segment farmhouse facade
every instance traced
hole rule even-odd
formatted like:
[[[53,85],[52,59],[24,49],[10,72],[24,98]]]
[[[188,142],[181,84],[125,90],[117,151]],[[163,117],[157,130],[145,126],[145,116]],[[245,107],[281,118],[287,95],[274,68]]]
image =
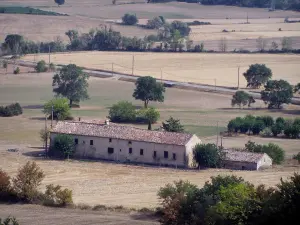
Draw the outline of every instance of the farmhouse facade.
[[[247,170],[258,170],[263,168],[267,168],[272,166],[272,160],[267,154],[263,153],[256,153],[241,151],[230,150],[226,149],[228,150],[223,150],[225,157],[222,163],[223,163],[223,167],[228,169]]]
[[[193,147],[197,144],[201,143],[201,140],[195,135],[184,133],[174,133],[162,131],[151,131],[132,127],[106,123],[107,124],[100,124],[84,122],[58,122],[54,129],[51,131],[50,140],[52,144],[56,135],[63,134],[72,135],[76,147],[74,156],[78,158],[83,158],[100,159],[124,162],[130,162],[157,165],[181,167],[192,167],[193,161]]]

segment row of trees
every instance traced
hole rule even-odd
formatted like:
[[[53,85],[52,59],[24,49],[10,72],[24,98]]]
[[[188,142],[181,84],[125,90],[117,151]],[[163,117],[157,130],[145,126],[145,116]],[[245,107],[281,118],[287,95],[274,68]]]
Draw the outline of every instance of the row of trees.
[[[211,180],[206,182],[201,189],[188,181],[177,181],[172,184],[168,184],[158,190],[158,196],[161,200],[162,212],[161,224],[168,225],[176,225],[189,224],[206,225],[217,224],[262,225],[275,224],[273,225],[289,224],[293,224],[297,221],[300,207],[300,193],[299,195],[300,178],[300,174],[294,174],[289,181],[281,181],[276,187],[266,188],[263,184],[256,187],[252,184],[246,181],[241,177],[233,176],[221,176],[211,177]]]
[[[11,117],[21,115],[23,112],[23,110],[19,103],[13,103],[15,104],[11,104],[7,106],[0,106],[0,117]]]
[[[246,133],[256,135],[261,134],[266,137],[272,136],[276,137],[279,135],[283,135],[288,138],[299,138],[300,132],[300,119],[291,120],[291,119],[287,120],[279,116],[275,121],[271,116],[259,116],[255,117],[251,115],[248,115],[243,118],[240,117],[230,120],[227,126],[229,132],[233,132],[238,133],[238,132],[246,134]]]

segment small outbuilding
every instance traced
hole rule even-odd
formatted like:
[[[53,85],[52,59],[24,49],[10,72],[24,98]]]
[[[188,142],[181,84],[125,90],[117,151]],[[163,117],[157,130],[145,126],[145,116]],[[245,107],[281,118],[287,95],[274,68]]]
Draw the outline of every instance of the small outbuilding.
[[[243,170],[258,170],[263,168],[267,168],[272,166],[272,160],[267,154],[263,153],[256,153],[243,151],[229,150],[222,150],[225,154],[225,158],[223,161],[223,167],[228,169]]]

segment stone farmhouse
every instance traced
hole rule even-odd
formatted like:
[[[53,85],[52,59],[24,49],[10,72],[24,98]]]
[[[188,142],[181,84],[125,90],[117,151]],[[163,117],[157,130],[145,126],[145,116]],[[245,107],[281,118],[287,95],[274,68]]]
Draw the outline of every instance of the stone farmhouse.
[[[267,168],[272,166],[272,160],[267,154],[263,153],[255,153],[242,151],[228,150],[222,150],[225,154],[225,158],[222,163],[223,163],[223,167],[228,169],[249,170],[258,170],[263,168]]]
[[[76,147],[74,157],[81,158],[100,159],[124,162],[130,162],[154,165],[170,166],[187,168],[188,167],[192,167],[193,161],[193,147],[197,144],[201,143],[201,141],[196,135],[184,133],[174,133],[162,131],[151,131],[134,127],[111,124],[107,121],[104,124],[72,121],[73,122],[58,122],[50,134],[50,145],[57,134],[67,134],[73,136]]]

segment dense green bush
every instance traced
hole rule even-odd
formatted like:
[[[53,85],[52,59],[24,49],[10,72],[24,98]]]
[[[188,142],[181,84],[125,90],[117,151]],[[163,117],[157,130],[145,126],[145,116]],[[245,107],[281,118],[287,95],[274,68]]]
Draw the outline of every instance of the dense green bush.
[[[73,203],[72,192],[73,191],[66,188],[67,189],[62,189],[62,187],[58,185],[55,185],[51,184],[46,186],[45,197],[46,200],[44,202],[45,205],[54,206],[63,206],[72,205]]]
[[[42,60],[38,62],[35,68],[36,72],[39,73],[46,72],[48,69],[45,61],[43,60]]]
[[[18,67],[12,72],[17,75],[18,74],[20,73],[20,68]]]
[[[2,106],[0,106],[0,116],[3,117],[9,117],[21,115],[23,112],[22,108],[19,103],[15,103],[4,107]]]
[[[254,103],[255,103],[255,101],[253,97],[247,93],[243,91],[238,91],[233,95],[232,99],[231,104],[233,108],[236,104],[237,105],[241,108],[243,106],[248,105],[248,107],[251,107],[251,104]]]
[[[214,144],[198,144],[194,147],[193,152],[194,161],[198,164],[198,168],[202,167],[211,168],[216,168],[220,167],[221,163],[222,160],[224,156],[220,148]]]
[[[43,112],[48,116],[51,118],[52,114],[52,106],[53,108],[53,119],[62,120],[71,119],[71,116],[69,102],[67,98],[54,98],[46,103],[44,106]]]
[[[49,149],[49,151],[48,153],[50,157],[55,157],[59,158],[68,159],[73,156],[73,155],[75,151],[75,147],[76,147],[74,138],[72,136],[64,134],[59,134],[57,135],[56,135]]]
[[[131,103],[127,101],[120,101],[112,106],[109,111],[109,119],[113,122],[121,123],[122,122],[134,122],[136,119],[136,111],[135,106]]]
[[[122,18],[122,20],[123,24],[128,25],[134,25],[138,23],[138,19],[136,15],[132,14],[130,14],[126,13]]]
[[[179,119],[175,119],[172,117],[169,118],[169,119],[162,123],[163,129],[166,131],[171,132],[175,132],[180,133],[184,132],[184,126],[181,124]]]
[[[284,133],[286,137],[291,138],[299,138],[300,132],[300,125],[296,124],[289,124],[285,126],[284,129]]]

